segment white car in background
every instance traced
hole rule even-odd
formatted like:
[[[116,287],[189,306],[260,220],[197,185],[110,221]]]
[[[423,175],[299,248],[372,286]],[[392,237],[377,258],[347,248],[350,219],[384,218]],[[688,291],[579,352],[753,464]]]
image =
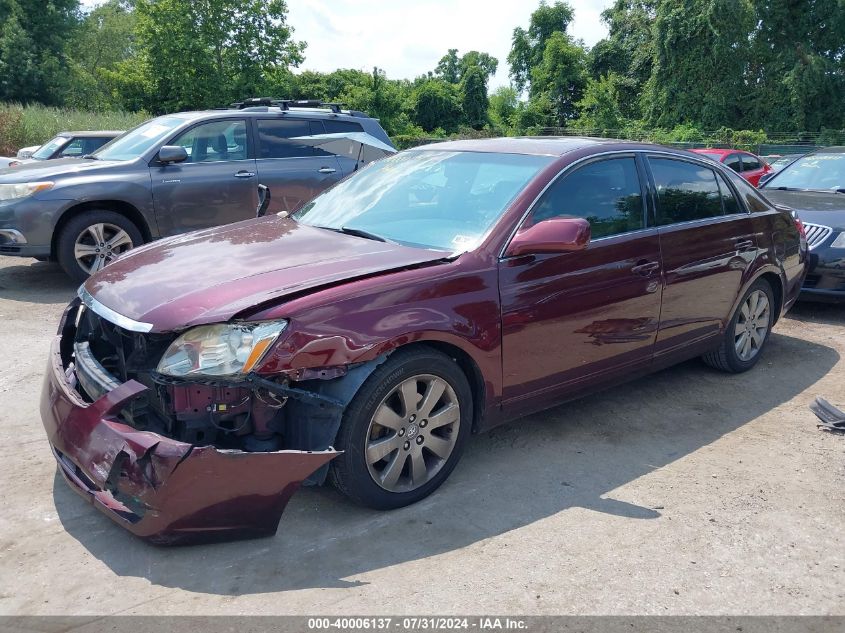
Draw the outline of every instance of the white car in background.
[[[26,159],[30,159],[33,153],[38,150],[42,146],[30,146],[19,149],[16,155],[17,160]]]

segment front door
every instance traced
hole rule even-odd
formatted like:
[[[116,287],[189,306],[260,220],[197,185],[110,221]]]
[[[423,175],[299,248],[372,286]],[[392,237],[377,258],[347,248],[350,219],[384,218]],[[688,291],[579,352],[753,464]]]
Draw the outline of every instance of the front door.
[[[755,257],[757,241],[753,219],[740,204],[733,190],[721,175],[702,163],[673,158],[650,156],[648,162],[656,195],[656,221],[659,227],[662,262],[665,279],[661,320],[655,351],[656,358],[698,345],[707,346],[709,341],[719,336],[730,316],[739,291]]]
[[[257,163],[259,182],[269,187],[271,192],[270,212],[285,211],[291,213],[301,208],[304,204],[340,179],[343,175],[337,157],[323,150],[290,139],[297,137],[324,134],[321,122],[301,119],[257,119]]]
[[[151,181],[157,222],[162,236],[177,234],[247,219],[255,216],[257,204],[256,166],[248,147],[247,122],[243,119],[228,119],[202,123],[189,129],[167,144],[183,146],[189,155],[185,162],[162,165],[154,161],[150,167]]]
[[[660,252],[657,230],[646,226],[646,200],[642,194],[645,177],[633,154],[595,160],[566,173],[553,183],[536,205],[525,222],[531,224],[554,217],[580,217],[589,220],[593,237],[585,250],[573,253],[529,255],[501,259],[499,266],[502,312],[504,407],[507,414],[523,414],[616,379],[650,364],[659,321],[661,298]]]

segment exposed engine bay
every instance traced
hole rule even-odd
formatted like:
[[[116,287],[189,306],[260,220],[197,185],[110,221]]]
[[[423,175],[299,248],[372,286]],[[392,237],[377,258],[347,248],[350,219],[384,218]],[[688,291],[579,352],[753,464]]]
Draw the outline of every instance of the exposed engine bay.
[[[86,401],[92,402],[129,380],[135,380],[148,388],[121,410],[121,419],[138,431],[148,431],[189,444],[250,452],[265,452],[285,450],[320,451],[330,447],[339,427],[343,409],[366,378],[381,361],[323,371],[299,372],[304,380],[273,379],[252,374],[234,378],[224,376],[179,378],[163,375],[155,369],[178,333],[140,333],[127,330],[103,318],[82,303],[69,308],[62,333],[61,352],[69,379],[76,381],[75,388]],[[309,478],[309,483],[321,483],[327,471],[327,466]]]

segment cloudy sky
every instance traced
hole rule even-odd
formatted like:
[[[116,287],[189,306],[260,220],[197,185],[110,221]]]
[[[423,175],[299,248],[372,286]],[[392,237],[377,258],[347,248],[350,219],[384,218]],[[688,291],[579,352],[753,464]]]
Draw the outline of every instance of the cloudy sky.
[[[507,57],[513,29],[517,26],[527,27],[530,14],[539,4],[539,0],[363,0],[288,0],[289,22],[294,28],[296,38],[308,42],[305,62],[300,68],[326,72],[341,68],[356,68],[370,71],[374,65],[383,68],[390,78],[412,78],[433,69],[449,48],[458,48],[460,53],[472,50],[488,52],[499,60],[499,70],[491,82],[491,90],[508,83]],[[600,12],[611,4],[613,0],[569,0],[575,11],[575,19],[569,32],[590,46],[607,34],[600,20]],[[82,0],[83,6],[90,7],[100,4],[103,0]]]
[[[288,0],[289,22],[295,29],[295,37],[309,42],[302,68],[328,72],[342,66],[370,70],[376,65],[384,69],[390,78],[411,78],[433,69],[449,48],[458,48],[460,53],[471,50],[487,51],[499,60],[499,70],[491,82],[492,89],[508,83],[507,57],[513,29],[517,26],[527,27],[531,12],[539,5],[539,1],[426,0]],[[607,34],[600,20],[600,12],[611,4],[613,0],[569,0],[575,11],[575,20],[569,32],[590,46]]]

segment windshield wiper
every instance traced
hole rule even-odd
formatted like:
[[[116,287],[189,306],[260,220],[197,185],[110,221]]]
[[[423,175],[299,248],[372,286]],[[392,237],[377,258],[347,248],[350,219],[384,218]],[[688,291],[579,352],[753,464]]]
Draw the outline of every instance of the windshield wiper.
[[[381,242],[388,242],[385,238],[376,234],[366,231],[366,230],[343,226],[339,231],[345,234],[356,236]]]

